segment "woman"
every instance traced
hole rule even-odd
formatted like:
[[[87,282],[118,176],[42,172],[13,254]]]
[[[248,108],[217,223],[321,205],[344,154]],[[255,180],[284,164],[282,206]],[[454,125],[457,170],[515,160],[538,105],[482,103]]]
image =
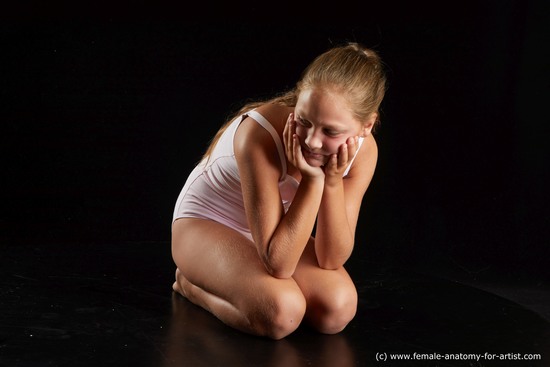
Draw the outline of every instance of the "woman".
[[[355,233],[362,199],[374,174],[377,158],[377,147],[371,132],[379,117],[379,107],[384,95],[386,81],[380,57],[374,52],[355,42],[331,49],[317,57],[306,69],[294,89],[269,100],[247,104],[219,130],[201,161],[190,174],[177,200],[172,228],[172,255],[177,268],[173,289],[193,303],[206,309],[225,323],[246,333],[280,339],[292,333],[303,321],[322,333],[333,334],[342,331],[355,315],[357,307],[357,291],[344,266],[353,250]]]

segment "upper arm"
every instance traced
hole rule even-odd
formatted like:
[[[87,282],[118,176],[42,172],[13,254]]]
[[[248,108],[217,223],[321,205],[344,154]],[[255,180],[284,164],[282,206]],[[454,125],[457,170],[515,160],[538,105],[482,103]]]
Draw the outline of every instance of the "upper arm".
[[[284,212],[278,186],[282,168],[276,145],[271,134],[248,116],[242,122],[236,132],[234,140],[234,149],[239,171],[246,214],[253,238],[260,250],[266,250],[270,240]]]

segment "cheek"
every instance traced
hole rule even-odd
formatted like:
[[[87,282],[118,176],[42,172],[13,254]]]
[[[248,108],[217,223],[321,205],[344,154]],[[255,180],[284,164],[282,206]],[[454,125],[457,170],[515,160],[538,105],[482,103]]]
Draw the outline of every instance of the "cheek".
[[[304,142],[307,137],[307,129],[299,125],[296,128],[296,134],[299,138],[301,142]]]
[[[341,145],[345,142],[345,140],[343,141],[331,139],[327,139],[324,143],[324,149],[327,153],[328,154],[334,154],[338,153],[338,150]]]

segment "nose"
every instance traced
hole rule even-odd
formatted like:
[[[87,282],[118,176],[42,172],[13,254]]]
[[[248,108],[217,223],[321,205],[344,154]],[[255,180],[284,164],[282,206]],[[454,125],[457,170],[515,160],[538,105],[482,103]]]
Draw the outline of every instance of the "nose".
[[[308,148],[309,149],[313,151],[320,149],[322,146],[322,141],[318,135],[318,132],[314,129],[310,129],[310,131],[308,131],[308,133],[304,142],[305,144]]]

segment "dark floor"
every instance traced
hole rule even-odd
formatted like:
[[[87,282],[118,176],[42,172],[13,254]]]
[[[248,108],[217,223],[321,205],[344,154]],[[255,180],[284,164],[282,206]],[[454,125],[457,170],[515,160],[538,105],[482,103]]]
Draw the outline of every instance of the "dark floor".
[[[436,276],[395,270],[390,268],[379,269],[355,259],[350,260],[349,269],[356,281],[360,298],[358,315],[341,334],[330,336],[316,334],[303,326],[285,340],[275,341],[244,335],[225,326],[209,314],[171,292],[173,269],[167,243],[81,244],[51,245],[4,245],[0,250],[1,271],[0,290],[0,366],[7,366],[248,366],[402,366],[550,366],[550,324],[548,320],[549,292],[539,287],[531,294],[528,288],[485,285],[485,289]],[[392,362],[392,353],[412,356],[414,352],[421,360]],[[527,355],[540,359],[526,361]]]

